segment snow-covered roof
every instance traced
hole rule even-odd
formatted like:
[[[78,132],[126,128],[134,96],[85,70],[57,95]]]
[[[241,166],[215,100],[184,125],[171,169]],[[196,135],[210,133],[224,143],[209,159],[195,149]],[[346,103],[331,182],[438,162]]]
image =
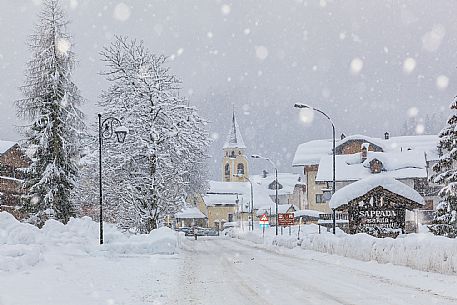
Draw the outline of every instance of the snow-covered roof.
[[[209,188],[210,186],[208,193],[214,193],[235,194],[241,194],[250,191],[250,186],[249,182],[230,182],[216,181],[210,180],[209,183]]]
[[[196,207],[192,207],[190,208],[186,208],[182,210],[182,211],[175,214],[175,218],[178,219],[203,219],[207,217]]]
[[[337,181],[353,181],[362,179],[374,175],[386,176],[398,179],[415,178],[427,178],[426,162],[424,153],[420,151],[408,151],[387,153],[381,152],[368,152],[366,161],[361,163],[361,153],[341,155],[336,155],[335,161],[336,163],[335,172]],[[320,159],[316,181],[331,181],[333,178],[333,164],[331,155],[326,155]],[[369,164],[373,159],[377,159],[383,163],[383,171],[375,174],[371,173]]]
[[[237,198],[241,208],[241,212],[250,209],[251,195],[250,182],[231,182],[213,181],[209,181],[209,185],[210,187],[206,195],[203,196],[204,201],[207,206],[222,205],[235,205]],[[265,206],[272,206],[274,203],[269,196],[267,191],[261,186],[253,183],[253,193],[254,209]]]
[[[276,208],[275,206],[271,206],[271,209],[270,211],[270,206],[266,207],[262,207],[257,210],[256,215],[259,216],[264,215],[262,214],[267,214],[269,215],[271,211],[271,215],[276,215]],[[290,209],[297,211],[298,209],[299,208],[295,205],[287,204],[279,204],[278,207],[278,213],[288,213],[286,212]]]
[[[286,195],[293,194],[294,189],[297,184],[304,184],[300,179],[300,175],[292,173],[278,173],[278,181],[282,188],[278,190],[278,195]],[[275,182],[275,175],[269,172],[265,178],[263,175],[254,175],[250,176],[251,181],[256,184],[260,186],[271,196],[275,195],[275,189],[269,189],[269,185]]]
[[[310,210],[307,209],[303,210],[299,210],[294,212],[294,217],[297,218],[302,217],[306,217],[319,218],[319,215],[322,214],[323,214],[323,212],[314,210]]]
[[[224,149],[227,148],[238,148],[245,149],[246,147],[243,140],[235,115],[234,111],[233,113],[232,120],[232,124],[229,131],[226,141],[223,147]]]
[[[236,194],[219,194],[207,193],[207,194],[203,196],[203,199],[206,205],[206,206],[225,205],[235,205],[238,197],[238,201],[240,196]]]
[[[352,200],[361,196],[367,193],[378,186],[384,187],[383,188],[419,204],[424,204],[424,199],[417,191],[405,184],[393,178],[384,176],[374,175],[372,176],[352,183],[336,191],[329,202],[329,208],[335,209],[347,203]]]
[[[16,144],[18,143],[16,142],[10,141],[6,141],[0,140],[0,154],[2,154],[4,153]]]
[[[286,212],[290,209],[295,211],[299,209],[298,208],[296,205],[286,204],[279,204],[278,207],[278,213],[288,213]]]
[[[428,135],[406,136],[391,137],[388,139],[375,138],[362,135],[353,135],[347,137],[342,140],[336,138],[336,147],[345,143],[351,140],[361,140],[365,142],[374,144],[382,148],[384,152],[401,152],[409,150],[420,151],[426,154],[426,161],[438,160],[438,151],[437,146],[439,142],[439,139],[437,135]],[[332,139],[325,139],[323,140],[315,140],[303,143],[298,146],[292,164],[294,166],[317,165],[322,157],[327,155],[331,155],[332,151]]]
[[[332,140],[315,140],[300,144],[297,148],[293,161],[292,166],[298,166],[318,164],[322,156],[328,155],[331,151],[332,145]]]
[[[375,138],[363,135],[355,134],[357,135],[352,135],[348,136],[343,139],[337,141],[336,144],[336,148],[345,144],[348,142],[355,140],[361,140],[365,142],[366,143],[370,143],[382,148],[384,147],[384,144],[380,138]]]

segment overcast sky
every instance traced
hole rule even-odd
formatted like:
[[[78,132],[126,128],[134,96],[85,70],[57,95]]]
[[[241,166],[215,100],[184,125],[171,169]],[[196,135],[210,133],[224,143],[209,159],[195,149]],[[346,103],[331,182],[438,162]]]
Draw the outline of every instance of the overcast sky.
[[[386,130],[397,136],[405,119],[415,115],[419,122],[427,113],[448,112],[448,106],[456,93],[457,1],[346,0],[342,1],[254,0],[227,1],[207,0],[152,1],[140,0],[109,1],[101,0],[62,0],[71,21],[69,29],[73,37],[73,49],[79,60],[73,77],[87,101],[83,108],[89,122],[96,120],[97,100],[106,83],[98,73],[103,69],[98,52],[113,39],[113,35],[120,34],[144,40],[151,51],[169,56],[169,67],[183,82],[182,94],[190,99],[212,123],[209,128],[214,141],[211,150],[212,178],[220,178],[221,151],[230,123],[233,103],[249,154],[259,153],[276,160],[281,171],[292,171],[291,163],[297,144],[308,140],[331,136],[331,128],[324,118],[307,114],[302,116],[292,107],[297,100],[323,109],[334,120],[338,134],[364,134],[381,137]],[[0,139],[20,140],[15,125],[23,124],[15,116],[14,101],[21,97],[18,88],[23,82],[24,65],[31,55],[25,44],[40,8],[40,0],[0,0]],[[257,172],[269,165],[251,161],[252,168]]]

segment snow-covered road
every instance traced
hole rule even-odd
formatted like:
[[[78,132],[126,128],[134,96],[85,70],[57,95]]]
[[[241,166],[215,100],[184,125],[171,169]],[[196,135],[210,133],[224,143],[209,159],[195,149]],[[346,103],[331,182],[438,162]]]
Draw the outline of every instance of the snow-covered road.
[[[398,305],[407,304],[422,305],[437,304],[442,305],[457,304],[457,276],[423,272],[400,266],[360,261],[344,257],[296,248],[290,249],[224,237],[200,238],[196,241],[181,235],[178,240],[181,247],[177,254],[169,255],[124,253],[112,247],[97,250],[99,246],[78,249],[73,245],[42,246],[46,251],[41,252],[42,258],[36,265],[26,265],[17,270],[0,271],[0,305],[147,305],[202,305],[307,304],[325,304]],[[122,245],[122,250],[135,247],[131,240],[129,245]]]
[[[187,240],[183,244],[183,251],[179,270],[180,278],[175,292],[167,295],[172,296],[168,304],[327,304],[359,304],[363,305],[378,304],[441,304],[457,304],[457,277],[417,271],[404,267],[368,262],[362,262],[346,258],[297,249],[297,251],[287,250],[277,253],[278,249],[269,248],[238,240],[219,238],[202,238],[197,241]]]

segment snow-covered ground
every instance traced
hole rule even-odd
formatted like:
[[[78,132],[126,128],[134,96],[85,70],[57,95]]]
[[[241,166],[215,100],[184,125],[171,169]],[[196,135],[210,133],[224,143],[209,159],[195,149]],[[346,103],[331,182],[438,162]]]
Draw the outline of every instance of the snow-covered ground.
[[[168,299],[169,287],[174,284],[178,261],[177,251],[178,239],[175,232],[165,228],[154,231],[150,234],[130,236],[122,233],[110,225],[105,224],[105,243],[102,247],[98,243],[98,224],[87,218],[73,219],[65,226],[55,221],[50,221],[40,230],[30,225],[19,223],[9,214],[2,212],[0,218],[0,305],[70,305],[159,304],[163,304],[162,299]]]
[[[233,237],[253,242],[258,244],[273,245],[289,248],[299,248],[307,250],[311,250],[348,257],[364,261],[375,261],[381,263],[389,263],[413,268],[419,270],[457,275],[457,240],[433,235],[425,229],[422,233],[400,235],[397,239],[387,238],[376,238],[366,234],[346,234],[338,228],[336,236],[322,228],[320,235],[318,225],[302,225],[300,239],[298,239],[298,226],[292,227],[290,236],[288,227],[283,229],[283,234],[275,237],[275,228],[266,229],[264,238],[261,230],[254,230],[254,232],[244,231],[240,229],[231,229],[227,232]]]
[[[238,232],[237,237],[244,236],[245,240],[227,236],[194,238],[181,236],[166,228],[155,230],[151,234],[134,236],[122,233],[107,224],[104,246],[98,245],[98,224],[87,218],[71,220],[66,226],[51,220],[40,230],[28,225],[19,223],[7,213],[0,213],[0,305],[104,305],[181,304],[185,305],[228,304],[359,304],[363,305],[380,304],[441,304],[457,304],[457,276],[420,271],[405,267],[371,261],[367,262],[291,246],[296,238],[293,234],[288,238],[288,230],[284,230],[283,238],[273,239],[274,229],[270,229],[264,242],[259,236],[260,230],[249,234]],[[301,233],[308,239],[313,233],[314,226],[305,226]]]

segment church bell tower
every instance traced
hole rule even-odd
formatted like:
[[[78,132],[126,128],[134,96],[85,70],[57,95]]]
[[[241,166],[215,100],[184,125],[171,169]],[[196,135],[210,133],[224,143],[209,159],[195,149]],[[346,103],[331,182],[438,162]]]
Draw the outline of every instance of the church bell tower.
[[[245,156],[246,148],[243,139],[241,135],[240,129],[236,120],[235,112],[233,111],[231,127],[226,141],[223,147],[223,152],[224,154],[222,164],[222,181],[227,182],[244,182],[246,181],[245,177],[249,177],[248,168],[248,163],[246,155]]]

